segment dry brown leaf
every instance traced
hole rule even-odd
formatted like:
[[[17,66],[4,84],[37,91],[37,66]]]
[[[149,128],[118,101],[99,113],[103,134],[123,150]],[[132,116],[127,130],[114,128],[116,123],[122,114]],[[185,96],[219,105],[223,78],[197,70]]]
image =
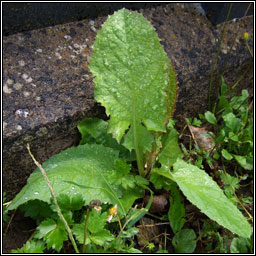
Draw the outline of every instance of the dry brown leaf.
[[[209,133],[203,126],[202,128],[196,127],[189,125],[188,126],[190,131],[193,138],[195,142],[198,146],[198,147],[203,149],[207,151],[208,151],[212,150],[213,146],[213,138],[209,138],[204,136],[204,134],[209,134]]]

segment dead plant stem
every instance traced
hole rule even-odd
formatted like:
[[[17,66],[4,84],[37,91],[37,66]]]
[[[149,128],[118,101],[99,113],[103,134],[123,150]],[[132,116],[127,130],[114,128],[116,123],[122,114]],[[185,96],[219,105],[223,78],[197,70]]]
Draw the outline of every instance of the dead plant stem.
[[[79,251],[76,244],[71,230],[66,220],[63,215],[59,206],[57,202],[57,200],[52,187],[51,185],[48,177],[45,170],[43,169],[42,165],[38,162],[37,161],[33,155],[30,150],[30,146],[31,145],[27,144],[27,147],[29,154],[38,168],[40,169],[42,174],[44,177],[46,181],[51,194],[58,214],[63,223],[64,224],[67,231],[70,239],[77,254]]]

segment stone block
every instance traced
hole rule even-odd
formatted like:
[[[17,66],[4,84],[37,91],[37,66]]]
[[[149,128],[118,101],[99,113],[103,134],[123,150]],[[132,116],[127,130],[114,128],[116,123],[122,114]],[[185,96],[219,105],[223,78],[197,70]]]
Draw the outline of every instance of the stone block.
[[[107,17],[102,16],[93,20],[87,19],[75,22],[14,34],[3,38],[3,189],[10,200],[24,186],[29,175],[35,167],[26,149],[26,144],[30,143],[32,151],[39,162],[43,162],[51,156],[70,146],[78,144],[79,134],[76,128],[78,121],[85,117],[92,117],[107,118],[103,108],[93,99],[93,82],[88,66],[92,52],[91,48],[98,30]],[[174,118],[180,120],[184,117],[194,116],[206,110],[211,68],[216,55],[222,27],[213,27],[206,17],[190,10],[179,4],[169,4],[153,8],[140,9],[140,11],[154,26],[168,55],[171,60],[178,75],[179,89],[179,95]],[[239,84],[239,88],[246,88],[253,94],[253,60],[240,36],[246,31],[253,37],[253,17],[247,17],[233,22],[229,22],[226,31],[217,63],[214,78],[223,73],[227,83],[231,85],[245,73],[243,80]],[[215,95],[219,86],[214,82],[212,91]],[[235,42],[230,55],[228,53],[233,42]],[[253,50],[252,39],[248,43]],[[224,63],[228,55],[228,61]]]

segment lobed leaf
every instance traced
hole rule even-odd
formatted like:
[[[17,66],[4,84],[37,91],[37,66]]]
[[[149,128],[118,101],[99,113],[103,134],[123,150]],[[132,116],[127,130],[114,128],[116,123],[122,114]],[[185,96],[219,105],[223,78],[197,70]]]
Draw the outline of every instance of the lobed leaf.
[[[11,253],[24,253],[28,254],[31,253],[36,254],[43,253],[45,248],[45,245],[43,241],[39,240],[28,240],[23,246],[21,249],[13,250],[12,249]]]

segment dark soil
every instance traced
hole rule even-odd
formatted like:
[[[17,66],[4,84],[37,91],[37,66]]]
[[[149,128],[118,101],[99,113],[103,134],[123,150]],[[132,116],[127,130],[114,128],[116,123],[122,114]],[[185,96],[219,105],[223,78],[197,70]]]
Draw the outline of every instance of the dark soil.
[[[2,253],[11,253],[11,250],[14,249],[20,248],[23,246],[33,233],[36,227],[36,225],[34,221],[30,218],[25,218],[23,213],[21,211],[17,210],[16,212],[14,211],[10,214],[9,215],[11,218],[11,214],[14,214],[13,218],[10,223],[10,225],[7,230],[8,223],[4,223],[3,232],[3,242]]]

